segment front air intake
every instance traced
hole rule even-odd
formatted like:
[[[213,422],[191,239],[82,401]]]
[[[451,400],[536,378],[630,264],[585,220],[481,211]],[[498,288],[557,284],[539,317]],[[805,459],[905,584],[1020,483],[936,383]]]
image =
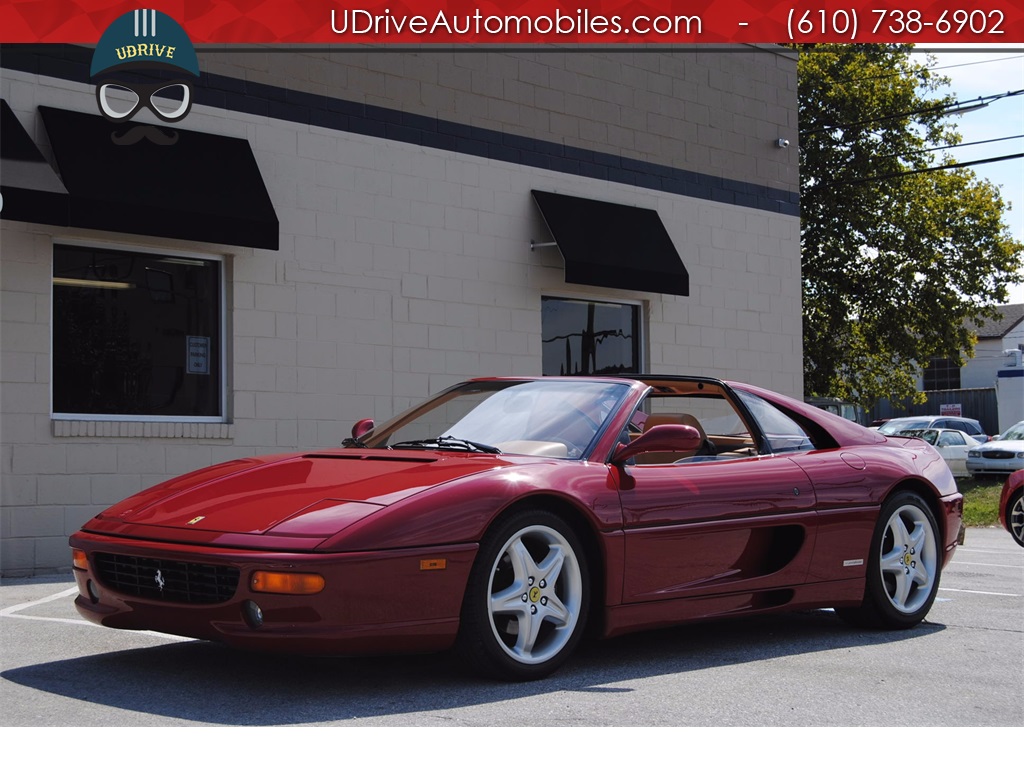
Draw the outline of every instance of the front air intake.
[[[162,601],[192,604],[214,604],[226,602],[235,594],[239,580],[239,568],[106,553],[97,553],[94,557],[97,576],[101,584],[112,591],[127,595]]]

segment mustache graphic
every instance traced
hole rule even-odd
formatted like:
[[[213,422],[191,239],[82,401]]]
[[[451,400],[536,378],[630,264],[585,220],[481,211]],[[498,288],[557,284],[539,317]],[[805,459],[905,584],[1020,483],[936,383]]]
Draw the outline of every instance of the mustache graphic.
[[[177,131],[148,125],[137,125],[119,133],[115,131],[111,133],[111,139],[114,144],[123,146],[136,144],[146,138],[154,144],[166,146],[176,144],[179,138]]]

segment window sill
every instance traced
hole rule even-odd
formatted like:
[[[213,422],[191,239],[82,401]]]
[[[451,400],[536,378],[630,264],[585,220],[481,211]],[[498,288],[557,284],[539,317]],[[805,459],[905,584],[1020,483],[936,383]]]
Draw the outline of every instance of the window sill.
[[[231,440],[234,436],[234,425],[230,423],[120,421],[105,421],[62,419],[51,419],[53,437],[151,438],[206,439]]]

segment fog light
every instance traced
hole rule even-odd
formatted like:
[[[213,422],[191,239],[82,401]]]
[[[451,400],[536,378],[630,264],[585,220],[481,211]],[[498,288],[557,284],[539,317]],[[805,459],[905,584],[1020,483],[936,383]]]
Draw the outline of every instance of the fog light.
[[[88,594],[93,603],[99,602],[100,598],[100,593],[98,588],[91,579],[87,581],[86,587]]]
[[[244,620],[250,628],[257,629],[261,627],[264,621],[262,609],[254,601],[246,600],[242,605],[242,611]]]

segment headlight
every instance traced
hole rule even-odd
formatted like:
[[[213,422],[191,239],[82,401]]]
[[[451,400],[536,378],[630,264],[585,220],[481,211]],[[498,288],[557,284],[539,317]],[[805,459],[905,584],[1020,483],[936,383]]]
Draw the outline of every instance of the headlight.
[[[1016,454],[1016,458],[1020,458],[1018,459],[1024,458],[1024,452],[1017,452]]]
[[[968,457],[973,458],[980,458],[980,451],[976,450],[969,450],[968,453]]]

